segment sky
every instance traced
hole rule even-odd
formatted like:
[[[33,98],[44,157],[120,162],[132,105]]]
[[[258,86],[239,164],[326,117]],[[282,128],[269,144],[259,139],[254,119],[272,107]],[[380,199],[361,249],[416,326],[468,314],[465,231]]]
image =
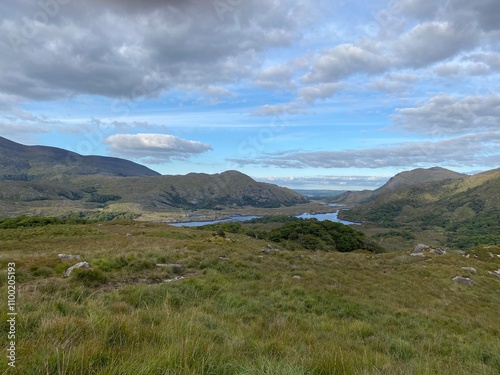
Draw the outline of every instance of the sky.
[[[61,147],[81,154],[121,157],[141,163],[163,174],[214,173],[236,169],[256,179],[292,188],[346,190],[375,189],[399,171],[438,166],[469,174],[500,167],[500,2],[496,0],[375,0],[371,1],[233,0],[39,0],[0,2],[0,136],[25,144]]]

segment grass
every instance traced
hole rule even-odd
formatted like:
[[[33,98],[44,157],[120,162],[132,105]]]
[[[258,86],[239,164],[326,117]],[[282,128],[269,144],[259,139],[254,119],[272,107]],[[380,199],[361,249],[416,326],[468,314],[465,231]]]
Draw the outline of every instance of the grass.
[[[1,230],[0,274],[0,295],[7,296],[6,263],[15,261],[18,285],[17,368],[5,374],[212,374],[216,375],[277,374],[498,374],[500,370],[500,296],[498,292],[500,280],[487,273],[500,267],[500,258],[488,254],[500,254],[500,247],[476,248],[469,258],[457,253],[416,258],[402,252],[380,254],[323,252],[300,250],[261,254],[267,243],[241,234],[226,234],[226,238],[215,237],[208,231],[133,222],[67,225]],[[68,279],[63,276],[65,269],[77,261],[58,260],[58,253],[78,254],[92,266],[91,270],[76,270]],[[474,279],[474,285],[465,285],[450,281],[453,276],[463,275]],[[182,264],[183,268],[156,267],[156,263]],[[0,331],[7,332],[6,319],[0,319]],[[477,275],[460,268],[466,266],[477,268]],[[6,316],[6,302],[3,298],[0,314]],[[8,368],[2,356],[1,371]]]

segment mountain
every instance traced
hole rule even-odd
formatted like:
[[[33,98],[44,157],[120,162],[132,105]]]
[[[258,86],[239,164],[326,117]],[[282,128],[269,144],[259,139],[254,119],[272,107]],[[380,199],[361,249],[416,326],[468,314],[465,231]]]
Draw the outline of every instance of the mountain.
[[[25,146],[0,137],[0,217],[28,213],[42,214],[49,211],[51,214],[105,208],[111,203],[120,204],[126,210],[133,208],[137,211],[166,211],[182,209],[218,209],[226,207],[252,206],[257,207],[273,207],[288,206],[309,201],[301,195],[289,189],[266,183],[257,182],[245,174],[235,171],[228,171],[218,174],[191,173],[186,175],[164,176],[143,166],[124,159],[95,156],[83,156],[63,149],[41,146]]]
[[[439,167],[434,167],[427,169],[419,168],[414,170],[401,172],[389,179],[389,181],[381,187],[373,191],[369,190],[358,191],[354,192],[350,191],[340,195],[334,198],[333,201],[337,203],[352,204],[359,204],[367,201],[387,192],[413,186],[420,185],[424,183],[458,179],[465,177],[466,175],[443,168]]]
[[[149,210],[167,210],[171,208],[198,209],[213,209],[236,206],[272,207],[288,206],[308,201],[303,196],[289,189],[266,183],[257,182],[248,176],[238,171],[228,171],[218,174],[191,173],[186,175],[144,177],[131,177],[127,178],[83,176],[74,180],[83,192],[95,190],[95,194],[102,196],[110,196],[115,194],[121,197],[120,201],[136,203]]]
[[[96,174],[115,176],[159,176],[160,174],[142,165],[126,160],[118,158],[98,156],[85,156],[59,148],[44,146],[28,146],[13,142],[0,136],[0,180],[28,181],[54,179],[63,176],[91,175]]]
[[[497,169],[470,176],[458,176],[440,171],[441,176],[451,176],[451,178],[418,182],[414,181],[410,184],[397,184],[398,180],[407,181],[399,178],[389,182],[377,192],[360,204],[354,205],[351,210],[342,212],[342,217],[347,219],[371,222],[383,227],[404,228],[411,230],[436,230],[445,233],[450,244],[465,247],[480,244],[495,244],[500,243],[500,169]]]

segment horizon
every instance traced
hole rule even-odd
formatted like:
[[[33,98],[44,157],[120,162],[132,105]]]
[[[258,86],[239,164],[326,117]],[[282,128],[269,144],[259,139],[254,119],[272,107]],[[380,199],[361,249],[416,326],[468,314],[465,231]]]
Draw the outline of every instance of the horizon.
[[[379,0],[366,4],[358,0],[347,3],[335,1],[313,3],[287,0],[246,2],[240,1],[135,1],[87,2],[49,0],[36,3],[0,3],[0,28],[4,37],[0,41],[0,135],[20,144],[58,147],[82,154],[125,158],[163,174],[218,173],[227,170],[238,170],[257,180],[295,189],[326,190],[373,190],[383,185],[391,177],[403,171],[438,166],[462,173],[474,174],[500,166],[500,96],[497,89],[500,70],[500,52],[498,48],[500,3],[490,0],[470,4],[453,0],[434,4],[421,0]]]

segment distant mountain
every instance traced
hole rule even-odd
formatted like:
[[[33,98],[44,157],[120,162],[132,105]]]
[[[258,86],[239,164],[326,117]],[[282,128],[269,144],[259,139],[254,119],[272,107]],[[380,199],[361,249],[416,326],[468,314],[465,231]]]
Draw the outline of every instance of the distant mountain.
[[[439,167],[434,167],[427,169],[420,168],[399,173],[393,177],[385,184],[381,187],[375,190],[352,191],[347,192],[336,197],[332,200],[337,203],[352,204],[359,204],[367,201],[387,192],[431,182],[459,179],[465,177],[466,175],[443,168]]]
[[[62,149],[40,146],[24,146],[0,137],[0,217],[26,213],[65,213],[69,211],[88,210],[103,208],[113,203],[119,204],[126,210],[133,209],[137,211],[166,211],[178,209],[215,209],[246,206],[261,207],[273,207],[288,206],[309,201],[305,197],[291,190],[271,184],[257,182],[245,174],[235,171],[228,171],[213,175],[198,173],[191,173],[187,175],[163,176],[143,166],[123,159],[95,156],[84,156]]]
[[[373,222],[381,226],[397,228],[402,227],[422,230],[431,229],[445,232],[450,243],[463,247],[481,244],[500,244],[500,168],[490,171],[470,176],[458,176],[450,172],[437,171],[439,176],[452,178],[430,181],[423,178],[421,183],[410,179],[411,183],[406,183],[408,179],[395,178],[389,182],[367,199],[353,206],[351,210],[342,212],[343,218],[354,220]],[[405,178],[412,175],[404,174]]]
[[[171,208],[198,209],[212,209],[235,206],[272,207],[288,206],[308,201],[303,196],[289,189],[266,183],[257,182],[248,176],[237,171],[227,171],[219,174],[192,173],[185,175],[169,175],[153,177],[135,177],[125,178],[82,176],[74,181],[84,190],[89,191],[94,188],[97,194],[106,196],[115,194],[121,197],[121,201],[136,203],[149,210],[163,210]]]
[[[43,146],[26,146],[0,137],[0,180],[28,181],[49,179],[80,175],[92,175],[97,174],[115,176],[159,176],[160,174],[142,165],[126,160],[118,158],[98,156],[85,156],[59,148]]]

